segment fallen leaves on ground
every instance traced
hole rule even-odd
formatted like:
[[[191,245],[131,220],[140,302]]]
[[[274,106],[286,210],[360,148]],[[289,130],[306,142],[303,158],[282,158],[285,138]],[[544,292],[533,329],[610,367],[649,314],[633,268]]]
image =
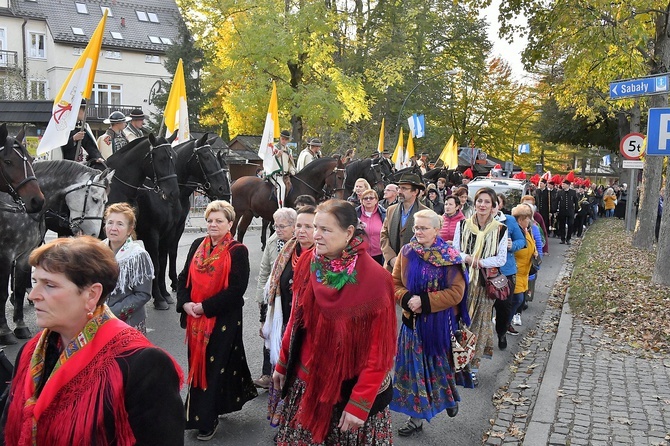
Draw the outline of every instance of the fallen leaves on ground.
[[[655,251],[645,251],[633,247],[631,243],[632,234],[626,232],[623,223],[616,219],[602,219],[588,229],[579,249],[570,283],[570,304],[575,313],[586,322],[603,328],[606,334],[617,341],[638,350],[641,355],[666,354],[670,352],[670,287],[650,283],[656,257]],[[616,349],[622,346],[610,344],[605,347]]]

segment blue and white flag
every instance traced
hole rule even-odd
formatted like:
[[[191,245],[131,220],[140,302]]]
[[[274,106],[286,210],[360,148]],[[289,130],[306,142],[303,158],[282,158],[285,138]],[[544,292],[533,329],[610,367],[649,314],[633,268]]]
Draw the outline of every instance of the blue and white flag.
[[[519,155],[524,154],[530,154],[530,144],[528,143],[523,143],[518,146],[518,153]]]
[[[609,154],[602,157],[602,165],[605,166],[610,166],[611,164],[611,158]]]
[[[413,114],[412,116],[408,118],[408,125],[411,131],[413,132],[414,138],[420,138],[425,136],[425,117],[422,113],[422,115]]]

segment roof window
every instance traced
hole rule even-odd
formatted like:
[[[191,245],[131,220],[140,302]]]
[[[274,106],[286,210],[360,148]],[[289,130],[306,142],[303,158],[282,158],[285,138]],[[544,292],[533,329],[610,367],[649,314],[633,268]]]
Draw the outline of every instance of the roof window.
[[[136,10],[136,14],[138,18],[138,20],[144,22],[148,22],[149,20],[147,15],[145,11]]]
[[[160,44],[162,43],[160,38],[156,36],[150,36],[152,35],[148,36],[151,43]]]
[[[166,45],[172,45],[172,43],[173,43],[171,39],[166,37],[160,37],[161,42]]]
[[[85,36],[85,34],[82,28],[76,27],[71,27],[73,34],[76,35]]]
[[[156,13],[148,12],[147,14],[150,22],[155,23],[159,23],[159,21],[158,17]]]
[[[113,38],[117,40],[124,40],[124,38],[121,33],[112,31],[110,32]]]
[[[101,12],[104,16],[105,11],[108,11],[108,17],[113,17],[113,14],[111,8],[106,6],[100,6]]]
[[[75,2],[76,9],[79,14],[88,14],[87,5],[83,3]]]

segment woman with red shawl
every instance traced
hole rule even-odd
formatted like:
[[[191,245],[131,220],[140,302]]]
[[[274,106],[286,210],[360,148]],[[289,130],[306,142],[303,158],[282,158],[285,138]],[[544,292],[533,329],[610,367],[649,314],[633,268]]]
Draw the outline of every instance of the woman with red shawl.
[[[282,390],[285,400],[277,438],[277,445],[390,445],[392,441],[390,414],[388,407],[392,394],[390,374],[395,352],[396,323],[393,283],[390,274],[368,254],[363,230],[359,229],[355,208],[343,200],[330,200],[318,206],[314,222],[314,250],[301,255],[294,272],[294,302],[273,377],[273,386]]]
[[[59,238],[31,252],[29,262],[34,268],[34,285],[29,297],[34,304],[37,324],[44,329],[25,344],[18,354],[8,402],[2,418],[4,425],[4,444],[15,446],[47,445],[118,446],[159,444],[169,446],[184,445],[184,413],[179,390],[182,379],[181,369],[168,354],[152,345],[142,333],[116,318],[105,303],[108,296],[116,288],[119,270],[113,251],[97,239],[85,236],[74,238]]]
[[[190,248],[184,268],[178,278],[177,311],[181,313],[181,326],[185,328],[188,348],[189,370],[187,382],[189,387],[186,402],[186,429],[198,429],[198,440],[207,441],[214,437],[218,426],[218,415],[240,410],[245,403],[257,396],[246,360],[242,335],[242,309],[250,271],[247,247],[233,239],[230,230],[236,216],[233,207],[227,201],[215,200],[208,205],[205,212],[208,236],[195,240]]]

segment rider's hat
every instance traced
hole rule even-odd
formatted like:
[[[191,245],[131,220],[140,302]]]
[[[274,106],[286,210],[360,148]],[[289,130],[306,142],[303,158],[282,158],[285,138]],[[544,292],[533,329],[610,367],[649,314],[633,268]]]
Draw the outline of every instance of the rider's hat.
[[[104,124],[112,124],[131,121],[131,117],[126,117],[122,112],[118,111],[113,111],[108,118],[103,121]]]
[[[142,109],[141,108],[137,108],[135,109],[134,109],[130,112],[129,117],[133,120],[144,120],[145,116]]]
[[[309,145],[311,146],[320,147],[323,145],[319,138],[314,138],[310,140]]]
[[[397,185],[409,184],[422,190],[425,190],[425,185],[420,179],[418,175],[414,173],[404,173],[401,177],[399,181],[397,181]]]
[[[291,134],[289,130],[282,130],[280,133],[280,137],[291,139]]]

